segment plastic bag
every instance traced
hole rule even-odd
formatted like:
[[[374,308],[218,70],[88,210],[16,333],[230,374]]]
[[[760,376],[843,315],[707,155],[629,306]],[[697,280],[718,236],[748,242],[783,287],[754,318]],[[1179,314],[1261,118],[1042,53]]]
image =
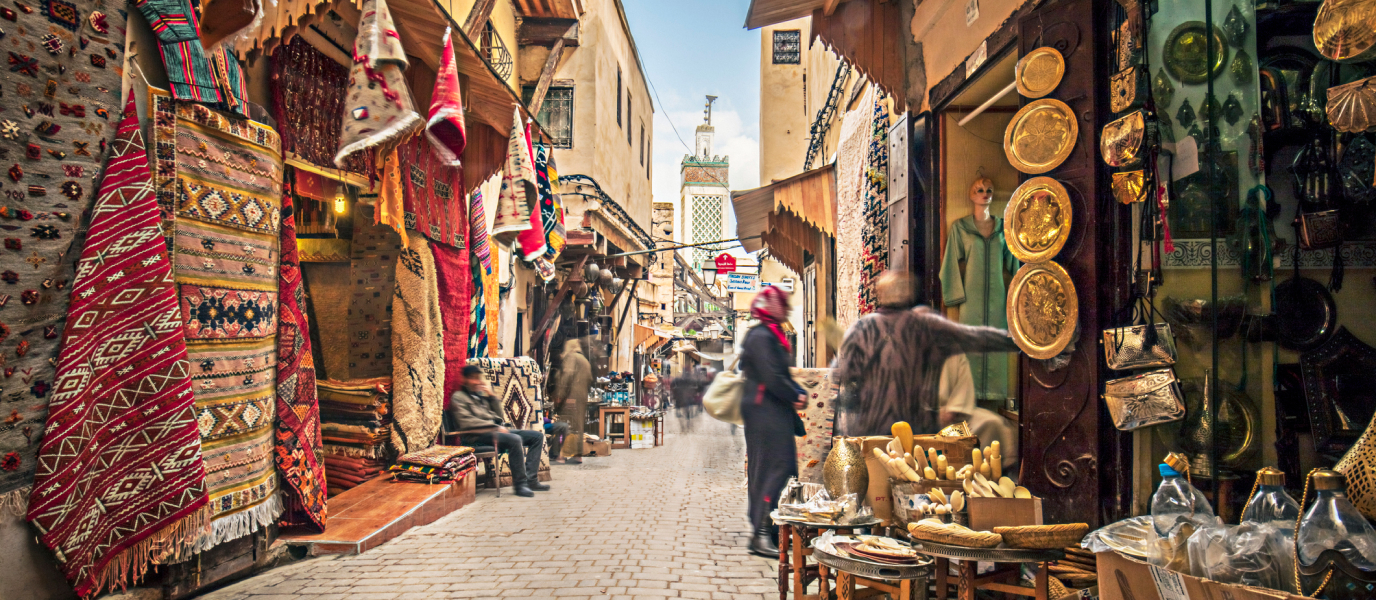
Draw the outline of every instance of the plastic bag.
[[[1147,563],[1181,573],[1192,574],[1188,543],[1191,536],[1201,529],[1221,526],[1223,522],[1214,516],[1204,517],[1197,515],[1193,517],[1180,516],[1165,535],[1158,535],[1154,527],[1149,528],[1147,539]]]
[[[1148,531],[1153,527],[1150,514],[1122,520],[1105,526],[1089,533],[1081,542],[1081,547],[1095,553],[1114,551],[1133,556],[1147,556]]]
[[[1294,593],[1293,563],[1288,536],[1274,526],[1252,522],[1245,522],[1237,526],[1207,526],[1199,529],[1188,539],[1188,553],[1192,575],[1223,583],[1261,587]]]

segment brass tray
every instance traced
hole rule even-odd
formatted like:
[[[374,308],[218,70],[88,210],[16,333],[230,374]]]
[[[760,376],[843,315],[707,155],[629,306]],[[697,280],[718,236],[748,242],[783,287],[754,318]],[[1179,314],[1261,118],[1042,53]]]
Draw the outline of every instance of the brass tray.
[[[1003,547],[989,548],[975,548],[956,546],[923,540],[914,540],[914,545],[920,553],[935,557],[967,561],[982,561],[1002,563],[1033,563],[1060,560],[1065,557],[1065,552],[1061,550],[1025,549]]]
[[[1040,98],[1054,91],[1061,81],[1065,71],[1064,57],[1056,49],[1049,47],[1041,47],[1033,50],[1019,60],[1017,64],[1015,80],[1019,94],[1028,98]]]
[[[1029,103],[1016,113],[1006,129],[1004,139],[1004,150],[1009,163],[1023,173],[1040,174],[1058,167],[1067,157],[1076,145],[1078,133],[1078,123],[1075,113],[1065,103],[1055,99],[1043,98]]]
[[[1144,202],[1148,196],[1144,170],[1130,171],[1113,173],[1111,177],[1111,188],[1115,198],[1121,203],[1128,204]]]
[[[1376,53],[1376,0],[1326,0],[1318,10],[1314,23],[1313,41],[1320,53],[1331,60],[1346,62],[1364,60]]]
[[[1073,209],[1067,192],[1063,185],[1050,177],[1040,176],[1027,180],[1013,192],[1004,214],[1005,236],[1008,250],[1023,263],[1039,263],[1051,260],[1063,247],[1069,235],[1072,225]]]
[[[1101,155],[1105,163],[1113,167],[1132,167],[1141,163],[1145,149],[1146,126],[1143,111],[1139,110],[1110,122],[1103,127],[1100,142]]]
[[[1206,48],[1205,22],[1201,21],[1187,21],[1176,27],[1169,35],[1163,49],[1163,58],[1167,71],[1175,78],[1186,84],[1202,84],[1221,73],[1227,64],[1228,49],[1221,31],[1217,26],[1213,27],[1212,33],[1211,48]],[[1204,56],[1212,49],[1212,56]]]
[[[1009,331],[1016,344],[1029,356],[1036,359],[1049,359],[1058,355],[1070,342],[1074,336],[1078,317],[1078,300],[1073,282],[1067,272],[1056,262],[1023,265],[1016,274],[1008,292],[1007,304]]]

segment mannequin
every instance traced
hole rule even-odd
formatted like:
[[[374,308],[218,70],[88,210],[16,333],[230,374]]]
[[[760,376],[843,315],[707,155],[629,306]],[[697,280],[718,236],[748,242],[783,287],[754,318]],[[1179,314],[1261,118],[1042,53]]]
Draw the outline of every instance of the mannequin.
[[[1007,330],[1006,300],[1007,290],[1006,274],[1017,270],[1019,262],[1006,247],[1002,218],[992,214],[993,182],[989,177],[980,176],[971,185],[968,195],[973,213],[952,223],[940,273],[943,301],[947,307],[959,306],[959,322],[969,325],[984,325]],[[1008,362],[1005,354],[968,354],[977,400],[993,401],[1000,405],[1009,397],[1008,382]]]

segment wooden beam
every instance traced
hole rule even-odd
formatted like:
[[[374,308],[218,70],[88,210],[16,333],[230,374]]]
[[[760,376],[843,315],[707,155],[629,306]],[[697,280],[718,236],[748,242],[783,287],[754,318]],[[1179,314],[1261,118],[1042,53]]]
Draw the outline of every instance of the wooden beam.
[[[823,8],[823,14],[826,16],[832,16],[838,6],[842,0],[825,0]]]
[[[623,311],[619,321],[613,332],[613,340],[618,339],[624,325],[627,316],[631,308],[635,305],[636,293],[636,288],[640,280],[635,278],[632,283],[627,305]]]
[[[463,29],[469,39],[477,39],[490,17],[492,11],[495,6],[496,0],[477,0],[466,20]]]
[[[555,41],[545,62],[541,74],[528,105],[531,114],[539,116],[543,102],[551,84],[565,45],[566,37],[561,37]],[[576,35],[577,25],[575,24],[568,29],[568,35]]]
[[[551,46],[561,39],[565,41],[565,47],[577,47],[579,43],[579,21],[574,19],[536,18],[532,17],[523,19],[517,33],[517,46],[524,47],[533,45],[544,46]]]

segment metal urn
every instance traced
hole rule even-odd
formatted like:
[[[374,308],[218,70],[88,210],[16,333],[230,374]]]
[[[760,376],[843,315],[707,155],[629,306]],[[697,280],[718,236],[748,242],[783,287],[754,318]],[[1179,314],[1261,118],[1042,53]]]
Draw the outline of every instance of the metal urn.
[[[863,455],[860,438],[851,438],[839,436],[833,438],[832,448],[823,466],[823,485],[832,499],[839,499],[848,494],[856,494],[863,499],[868,487],[868,472]]]

